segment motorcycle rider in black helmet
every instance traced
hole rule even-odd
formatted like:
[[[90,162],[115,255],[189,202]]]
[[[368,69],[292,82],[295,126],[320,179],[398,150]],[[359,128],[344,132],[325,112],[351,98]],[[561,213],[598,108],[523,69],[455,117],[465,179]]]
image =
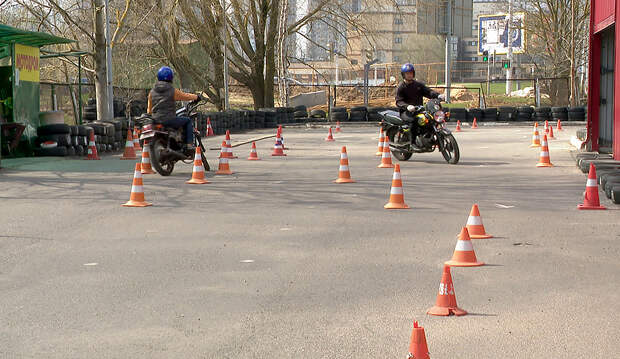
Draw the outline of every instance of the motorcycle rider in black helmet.
[[[423,105],[423,98],[425,97],[430,99],[441,98],[442,95],[432,90],[422,83],[415,80],[415,67],[410,63],[406,63],[401,68],[401,75],[403,80],[398,86],[395,97],[396,105],[399,109],[401,119],[407,123],[411,124],[412,135],[415,139],[419,131],[417,121],[414,121],[413,113],[417,106]]]

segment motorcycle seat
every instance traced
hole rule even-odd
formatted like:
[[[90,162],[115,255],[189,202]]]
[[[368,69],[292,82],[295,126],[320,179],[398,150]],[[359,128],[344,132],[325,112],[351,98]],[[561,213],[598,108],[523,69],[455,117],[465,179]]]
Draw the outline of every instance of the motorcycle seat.
[[[396,111],[390,110],[385,110],[387,111],[383,111],[379,112],[383,117],[385,121],[393,125],[395,125],[399,126],[404,124],[405,123],[400,117],[400,113]]]

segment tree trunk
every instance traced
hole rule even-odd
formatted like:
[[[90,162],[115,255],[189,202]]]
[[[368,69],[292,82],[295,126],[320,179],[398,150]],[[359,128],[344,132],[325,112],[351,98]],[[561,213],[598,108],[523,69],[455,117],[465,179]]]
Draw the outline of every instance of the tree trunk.
[[[95,88],[96,94],[97,116],[97,120],[111,120],[108,104],[107,74],[106,53],[105,26],[105,17],[103,0],[93,0],[94,14],[95,52],[94,50],[95,68]]]

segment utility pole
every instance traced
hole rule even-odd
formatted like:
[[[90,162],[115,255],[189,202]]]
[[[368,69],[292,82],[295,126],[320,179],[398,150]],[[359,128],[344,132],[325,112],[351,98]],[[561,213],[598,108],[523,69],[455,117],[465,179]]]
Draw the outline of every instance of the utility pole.
[[[513,62],[512,39],[512,8],[513,0],[508,0],[508,15],[507,38],[507,42],[508,50],[507,59],[509,63],[508,67],[506,71],[506,95],[510,96],[512,89],[512,76]]]
[[[445,82],[446,90],[445,94],[447,103],[450,103],[451,72],[451,46],[452,24],[452,0],[447,0],[447,9],[446,24],[447,28],[446,32],[445,65]]]
[[[109,0],[105,0],[105,17],[106,51],[106,59],[107,75],[107,79],[106,86],[107,84],[108,102],[108,116],[111,117],[105,120],[111,120],[114,116],[114,106],[113,101],[114,97],[113,92],[113,83],[112,60],[111,33],[110,28],[109,3]]]
[[[227,9],[226,0],[222,0],[223,17],[222,22],[223,20],[223,46],[224,44],[223,55],[224,85],[224,110],[228,110],[230,107],[229,101],[228,72],[227,45],[227,32],[228,34],[227,25]]]
[[[575,0],[571,0],[571,37],[570,68],[570,102],[571,106],[575,106],[575,93],[576,95],[575,86],[575,19],[574,21],[575,15],[575,8],[574,6]]]

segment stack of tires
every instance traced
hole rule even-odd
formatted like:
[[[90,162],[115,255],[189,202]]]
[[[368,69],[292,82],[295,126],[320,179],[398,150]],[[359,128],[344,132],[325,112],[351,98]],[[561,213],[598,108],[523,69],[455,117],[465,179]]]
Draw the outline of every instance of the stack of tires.
[[[379,122],[383,120],[383,118],[380,114],[380,112],[387,110],[386,109],[382,107],[369,107],[367,117],[368,121]]]
[[[254,111],[255,120],[256,126],[256,128],[263,129],[261,128],[266,128],[266,116],[264,111]]]
[[[296,106],[294,109],[294,114],[293,112],[294,118],[296,123],[303,123],[307,122],[308,115],[307,108],[305,105],[299,105],[301,106]]]
[[[331,110],[330,115],[330,120],[333,122],[341,121],[339,122],[345,122],[349,120],[349,114],[347,113],[347,109],[343,107],[333,107]]]
[[[498,112],[497,108],[487,108],[482,110],[482,114],[483,121],[488,122],[494,122],[498,120]]]
[[[474,118],[478,121],[476,122],[483,121],[484,121],[483,114],[483,110],[479,108],[472,108],[468,110],[467,115],[467,119],[469,122],[473,122]]]
[[[498,116],[498,120],[504,122],[515,121],[517,117],[517,110],[515,107],[507,106],[501,106],[503,107],[499,107]]]
[[[112,122],[95,121],[88,125],[94,129],[95,136],[95,140],[98,152],[110,152],[124,148],[125,141],[121,142],[122,140],[126,140],[126,133],[123,137],[121,128],[119,122]],[[116,128],[120,128],[117,132]],[[119,131],[119,135],[115,134]]]
[[[559,120],[564,121],[568,120],[568,111],[567,107],[552,107],[551,110],[551,120],[555,121]]]
[[[567,112],[567,116],[568,120],[573,121],[585,121],[586,119],[586,115],[585,108],[583,107],[570,107]]]
[[[320,109],[315,109],[310,111],[310,119],[311,117],[313,121],[318,121],[327,119],[326,118],[326,112]]]
[[[264,128],[277,128],[278,126],[278,113],[277,113],[275,108],[263,108],[259,110],[263,112],[264,112]]]
[[[549,107],[536,107],[534,111],[534,115],[533,120],[539,122],[545,122],[543,121],[551,120],[551,108]]]
[[[97,120],[97,115],[96,100],[91,98],[83,108],[82,119],[87,122],[92,122]]]
[[[451,108],[447,111],[450,112],[450,121],[454,122],[459,121],[463,122],[467,121],[467,110],[464,108]]]
[[[362,122],[368,121],[368,120],[367,116],[368,112],[367,108],[364,106],[356,106],[358,107],[353,107],[350,109],[349,116],[349,121],[358,122]]]
[[[532,120],[532,115],[533,117],[534,110],[532,107],[528,106],[522,106],[517,108],[517,120],[520,121],[528,121]]]
[[[64,124],[53,124],[41,126],[37,130],[36,147],[34,151],[36,156],[82,156],[87,153],[88,139],[93,129],[87,126],[71,126]]]

